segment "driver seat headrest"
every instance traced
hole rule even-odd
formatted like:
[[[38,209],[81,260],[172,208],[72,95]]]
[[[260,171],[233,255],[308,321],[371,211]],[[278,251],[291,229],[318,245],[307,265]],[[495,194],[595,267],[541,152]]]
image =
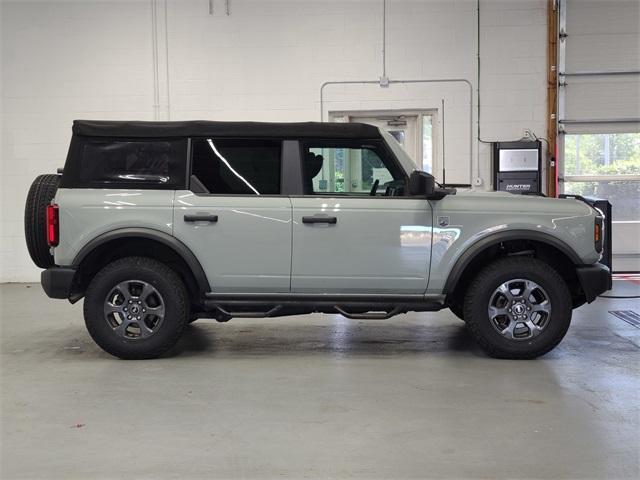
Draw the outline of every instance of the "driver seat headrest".
[[[322,168],[323,163],[324,159],[322,155],[317,155],[312,152],[308,152],[307,157],[305,168],[305,173],[306,177],[311,179],[315,177],[319,173]]]

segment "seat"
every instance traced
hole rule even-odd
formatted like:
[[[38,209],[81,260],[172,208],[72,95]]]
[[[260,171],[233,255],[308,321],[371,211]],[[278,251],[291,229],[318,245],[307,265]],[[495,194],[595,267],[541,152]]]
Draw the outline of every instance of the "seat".
[[[313,178],[318,175],[322,167],[324,159],[322,155],[317,155],[312,152],[308,152],[305,161],[303,170],[304,186],[304,194],[314,194],[313,183]]]

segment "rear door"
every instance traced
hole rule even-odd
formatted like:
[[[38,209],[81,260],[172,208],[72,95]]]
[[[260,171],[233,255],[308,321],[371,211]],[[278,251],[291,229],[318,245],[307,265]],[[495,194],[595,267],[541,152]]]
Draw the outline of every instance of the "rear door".
[[[194,138],[191,145],[192,159],[190,191],[176,191],[174,207],[174,235],[191,249],[202,265],[214,292],[273,293],[288,293],[290,289],[292,207],[289,197],[280,195],[282,186],[282,141],[270,139],[238,139]]]
[[[293,215],[292,291],[300,293],[353,294],[389,294],[406,295],[423,294],[427,287],[431,249],[432,210],[427,200],[403,196],[406,176],[383,141],[322,140],[302,143],[304,196],[292,197]]]

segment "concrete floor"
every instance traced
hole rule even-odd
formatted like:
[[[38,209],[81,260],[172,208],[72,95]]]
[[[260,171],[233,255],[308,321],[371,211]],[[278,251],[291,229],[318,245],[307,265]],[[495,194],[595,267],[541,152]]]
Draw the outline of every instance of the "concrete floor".
[[[0,285],[1,317],[1,478],[7,478],[361,478],[637,478],[640,474],[640,330],[608,314],[608,310],[631,309],[640,312],[640,300],[601,300],[575,312],[573,325],[561,346],[537,361],[501,361],[487,358],[474,347],[462,323],[446,310],[437,314],[412,314],[385,321],[350,321],[338,316],[313,315],[269,320],[235,319],[225,325],[203,320],[190,326],[179,346],[166,358],[154,361],[127,362],[114,359],[95,347],[84,328],[80,306],[46,299],[38,285]],[[616,293],[639,293],[638,284],[616,281]]]

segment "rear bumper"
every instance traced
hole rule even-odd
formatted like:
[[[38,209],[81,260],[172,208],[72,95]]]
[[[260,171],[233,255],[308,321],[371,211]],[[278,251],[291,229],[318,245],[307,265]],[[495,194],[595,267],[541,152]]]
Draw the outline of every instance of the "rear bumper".
[[[68,299],[70,295],[73,281],[76,272],[76,268],[62,267],[52,267],[41,272],[41,284],[48,297],[60,299]]]
[[[593,302],[597,297],[599,295],[612,288],[612,276],[608,267],[599,263],[591,265],[577,268],[576,272],[586,299],[587,303]]]

